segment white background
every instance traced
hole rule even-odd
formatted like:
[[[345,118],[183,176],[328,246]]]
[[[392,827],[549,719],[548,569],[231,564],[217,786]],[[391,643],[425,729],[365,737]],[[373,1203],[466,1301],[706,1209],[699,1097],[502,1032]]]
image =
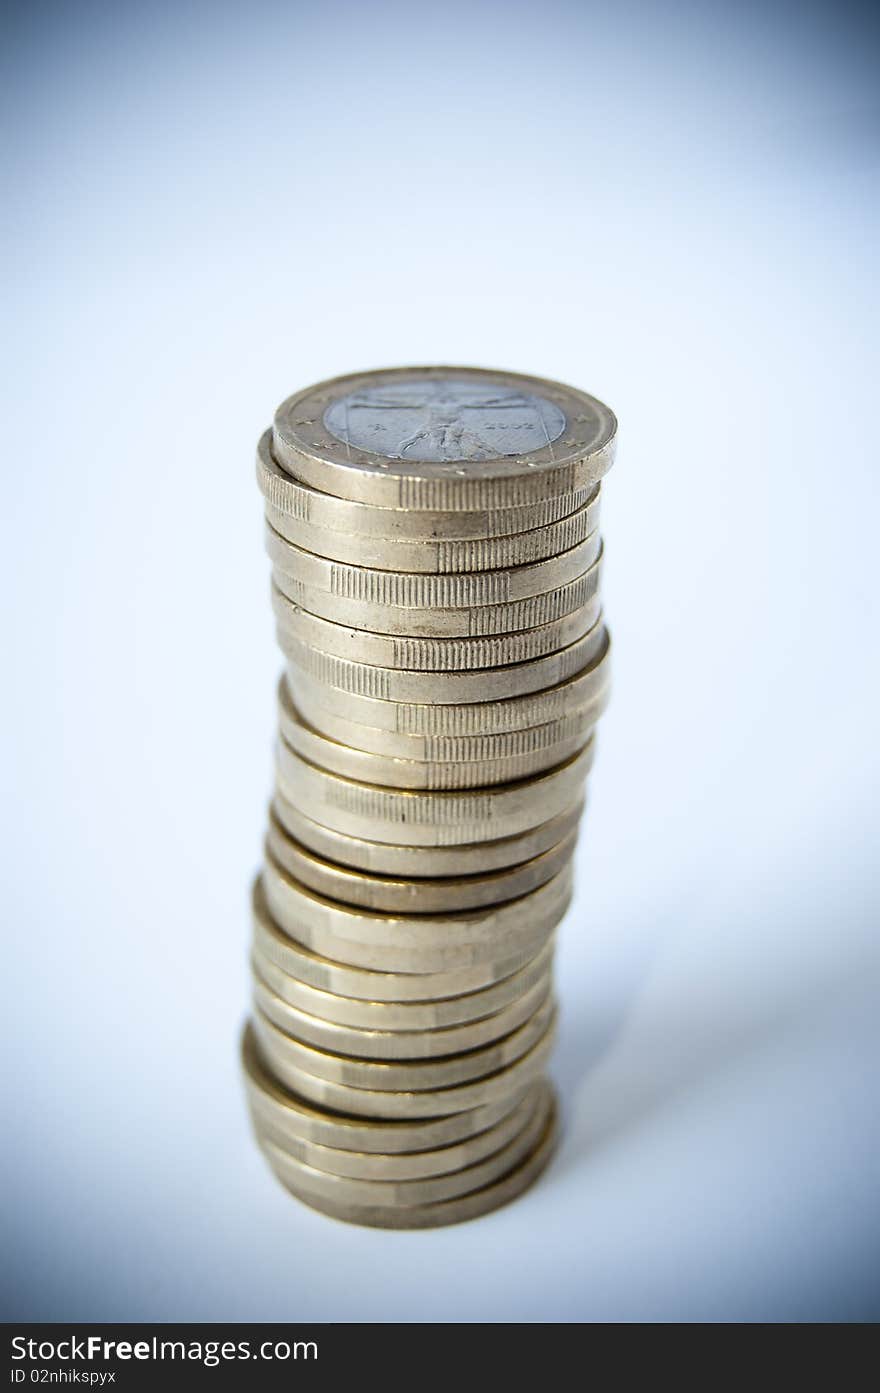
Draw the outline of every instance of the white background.
[[[7,288],[3,726],[9,742],[3,811],[6,1006],[5,1313],[9,1319],[815,1319],[877,1316],[877,816],[871,795],[877,772],[877,183],[876,30],[844,6],[386,3],[27,7],[13,23],[2,86],[14,207],[3,232]],[[605,490],[606,606],[615,641],[615,698],[605,721],[558,975],[564,1022],[553,1071],[563,1091],[566,1136],[554,1166],[527,1198],[480,1222],[430,1234],[383,1234],[335,1224],[294,1203],[268,1174],[248,1134],[235,1052],[247,1001],[248,882],[258,862],[269,786],[277,667],[252,451],[278,400],[313,379],[379,365],[429,361],[501,366],[566,379],[609,401],[621,420],[618,461]]]

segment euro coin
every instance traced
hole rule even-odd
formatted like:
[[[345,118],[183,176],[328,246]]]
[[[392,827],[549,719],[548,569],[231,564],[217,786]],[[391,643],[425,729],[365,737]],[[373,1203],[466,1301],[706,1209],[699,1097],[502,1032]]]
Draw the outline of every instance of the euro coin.
[[[457,1144],[480,1135],[516,1110],[529,1091],[528,1086],[500,1097],[478,1108],[440,1117],[397,1120],[378,1120],[339,1112],[329,1113],[313,1107],[308,1101],[287,1091],[267,1068],[261,1057],[253,1027],[249,1024],[243,1033],[241,1051],[248,1092],[255,1090],[261,1095],[271,1092],[277,1124],[291,1135],[319,1144],[360,1154],[393,1155],[419,1153]]]
[[[282,740],[278,744],[276,766],[279,789],[291,802],[301,802],[335,830],[355,836],[382,837],[403,845],[442,846],[481,842],[512,836],[552,819],[582,797],[585,780],[593,761],[594,747],[592,737],[578,754],[556,768],[511,784],[466,791],[426,792],[380,787],[339,777],[305,761]]]
[[[321,895],[352,905],[385,912],[446,913],[513,900],[548,882],[571,860],[577,832],[571,832],[552,848],[528,861],[503,870],[482,875],[413,880],[407,877],[393,878],[367,874],[321,858],[293,839],[286,831],[276,815],[271,813],[266,843],[268,855],[293,878]]]
[[[548,850],[578,825],[584,806],[583,795],[575,798],[561,813],[521,833],[480,843],[462,843],[430,847],[379,842],[369,838],[338,832],[305,815],[280,789],[276,789],[273,806],[279,821],[289,833],[312,851],[349,867],[373,874],[403,875],[415,878],[465,876],[491,872],[517,865]]]
[[[311,1207],[330,1217],[364,1226],[394,1229],[426,1229],[455,1224],[485,1215],[518,1197],[538,1179],[552,1157],[559,1136],[555,1112],[542,1137],[530,1155],[504,1177],[465,1196],[425,1205],[390,1208],[331,1199],[317,1194],[298,1184],[298,1178],[283,1165],[283,1156],[276,1152],[269,1152],[267,1158],[275,1174],[285,1187]]]
[[[558,383],[513,373],[468,368],[426,367],[382,370],[333,379],[292,395],[277,410],[273,425],[272,454],[282,468],[323,492],[368,503],[411,511],[504,508],[560,496],[601,479],[613,462],[616,420],[599,400]]]
[[[440,1039],[446,1030],[481,1022],[501,1013],[550,978],[555,939],[551,938],[545,946],[520,969],[481,989],[463,992],[447,998],[399,1001],[358,999],[313,986],[286,971],[263,952],[259,942],[252,945],[253,971],[283,1000],[295,1008],[318,1018],[382,1035],[394,1033],[432,1035]]]
[[[273,568],[273,583],[278,592],[306,611],[329,621],[367,631],[406,637],[438,638],[501,636],[548,625],[594,601],[598,594],[602,568],[602,548],[600,542],[596,559],[572,579],[543,592],[508,602],[423,608],[395,604],[312,584],[302,576],[288,573],[281,566]]]
[[[456,1026],[433,1030],[379,1030],[345,1026],[301,1010],[275,991],[264,975],[259,961],[255,958],[253,964],[253,984],[255,1004],[278,1029],[307,1045],[311,1045],[330,1054],[342,1054],[362,1059],[415,1061],[441,1057],[477,1050],[512,1033],[524,1024],[548,998],[552,980],[548,971],[528,990],[506,1007],[492,1015]]]
[[[315,529],[389,541],[442,541],[498,538],[546,527],[576,512],[596,498],[598,485],[592,484],[549,498],[507,508],[442,511],[416,510],[400,507],[381,507],[341,498],[314,488],[279,467],[272,454],[272,432],[270,428],[259,440],[256,461],[256,474],[258,486],[268,507]]]
[[[322,1170],[266,1138],[265,1143],[274,1155],[279,1169],[294,1177],[298,1188],[334,1202],[371,1205],[396,1211],[410,1207],[448,1201],[484,1188],[514,1170],[531,1153],[546,1130],[553,1103],[547,1092],[542,1092],[534,1103],[525,1124],[495,1151],[463,1168],[439,1175],[401,1181],[344,1176]],[[257,1127],[258,1140],[264,1141]]]

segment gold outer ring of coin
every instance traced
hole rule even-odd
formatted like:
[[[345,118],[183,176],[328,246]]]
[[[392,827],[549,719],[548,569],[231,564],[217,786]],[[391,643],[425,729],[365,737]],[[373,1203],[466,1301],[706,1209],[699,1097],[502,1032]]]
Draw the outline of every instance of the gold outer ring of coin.
[[[617,421],[607,406],[588,395],[554,381],[501,371],[439,366],[387,369],[338,377],[295,393],[279,406],[273,421],[272,454],[281,468],[323,492],[379,506],[421,510],[463,510],[518,506],[563,494],[600,480],[612,465]],[[562,412],[565,426],[559,438],[540,449],[510,457],[425,463],[409,456],[402,459],[356,449],[337,438],[325,425],[325,413],[335,400],[371,389],[449,379],[472,382],[489,390],[511,389],[550,401]]]
[[[259,877],[254,886],[252,901],[254,945],[259,952],[287,974],[317,989],[370,1002],[428,1002],[481,991],[517,973],[535,958],[544,945],[507,945],[495,960],[444,971],[397,971],[363,968],[326,957],[291,938],[274,922],[267,908]]]
[[[288,926],[283,930],[294,945],[338,964],[374,973],[429,977],[477,969],[488,966],[494,970],[499,961],[506,964],[513,955],[518,955],[518,962],[526,961],[541,949],[552,935],[567,910],[567,900],[559,911],[557,919],[539,930],[527,930],[509,934],[493,942],[458,944],[437,939],[423,947],[409,948],[394,944],[373,944],[342,938],[330,931],[302,925]]]
[[[289,801],[300,802],[332,828],[352,836],[387,837],[396,844],[422,846],[455,845],[488,841],[516,835],[551,819],[580,799],[594,755],[594,739],[590,738],[580,753],[556,768],[515,783],[466,792],[452,791],[428,792],[385,788],[343,779],[311,765],[280,740],[277,752],[277,774],[280,790]]]
[[[434,1118],[463,1111],[519,1094],[542,1073],[554,1043],[554,1024],[552,1020],[544,1035],[529,1052],[505,1068],[483,1078],[447,1088],[412,1092],[375,1090],[347,1085],[314,1075],[275,1053],[270,1055],[265,1052],[262,1036],[259,1036],[261,1056],[279,1080],[299,1096],[333,1111],[385,1119]]]
[[[480,843],[435,847],[418,847],[380,842],[335,831],[306,816],[281,790],[276,789],[273,808],[281,824],[294,838],[316,854],[365,873],[420,877],[461,877],[501,870],[524,862],[548,850],[578,825],[584,809],[584,796],[572,799],[571,804],[556,816],[520,834]]]
[[[526,1097],[529,1086],[477,1108],[439,1118],[395,1120],[369,1119],[362,1116],[330,1113],[316,1109],[306,1100],[287,1091],[262,1062],[253,1026],[248,1022],[243,1033],[241,1051],[246,1081],[265,1092],[269,1089],[277,1108],[277,1119],[288,1134],[319,1144],[347,1151],[385,1156],[430,1151],[462,1143],[481,1134],[511,1114]]]
[[[542,931],[548,921],[554,921],[570,895],[572,880],[571,862],[566,863],[552,879],[519,897],[503,903],[435,915],[423,912],[390,913],[344,903],[319,894],[296,880],[270,854],[265,858],[262,876],[266,901],[277,925],[296,936],[304,928],[324,930],[346,941],[359,942],[371,948],[384,945],[418,949],[437,942],[458,948],[481,944],[493,945],[515,934]]]
[[[273,583],[272,604],[278,627],[279,643],[283,650],[289,638],[334,656],[376,666],[423,672],[454,672],[505,666],[532,661],[569,646],[585,635],[600,620],[601,602],[598,594],[578,609],[546,625],[507,634],[473,638],[447,638],[433,639],[380,634],[329,621],[313,614],[292,602]]]
[[[527,862],[481,876],[417,880],[369,875],[318,857],[290,836],[274,813],[270,811],[266,842],[269,853],[292,877],[320,895],[366,909],[388,913],[444,913],[487,906],[515,899],[545,884],[571,860],[576,843],[576,828],[552,848]]]
[[[327,620],[367,631],[392,635],[433,638],[470,637],[501,635],[544,626],[578,609],[597,595],[601,576],[603,547],[600,542],[598,558],[571,581],[541,593],[511,602],[470,606],[420,609],[361,599],[349,594],[334,594],[309,584],[301,577],[288,574],[278,567],[272,569],[273,582],[277,589],[291,601],[311,613]]]
[[[483,735],[519,731],[544,724],[583,709],[608,685],[610,678],[611,639],[605,627],[604,646],[593,660],[579,672],[539,691],[492,701],[482,700],[461,704],[399,701],[344,691],[298,670],[288,669],[288,681],[294,706],[298,709],[318,701],[331,715],[394,733],[433,736]]]
[[[578,729],[567,740],[552,748],[518,756],[467,763],[434,763],[391,758],[347,746],[328,738],[306,723],[291,704],[286,685],[281,690],[279,730],[283,741],[305,760],[324,770],[358,782],[402,789],[429,791],[464,790],[514,782],[527,778],[563,763],[581,750],[593,732],[591,727]]]
[[[267,523],[265,531],[266,550],[275,569],[294,577],[305,585],[341,598],[401,608],[460,608],[508,603],[557,589],[575,580],[597,561],[601,552],[601,535],[596,531],[567,551],[530,564],[492,570],[438,574],[397,571],[359,566],[330,560],[285,540]]]
[[[280,468],[271,454],[272,431],[270,427],[259,441],[256,459],[256,476],[261,495],[271,508],[303,523],[322,530],[387,541],[448,541],[504,537],[546,527],[572,514],[589,503],[596,495],[599,484],[591,484],[558,496],[511,508],[462,511],[418,511],[397,507],[378,507],[337,497],[313,488]]]
[[[458,941],[454,936],[454,923],[443,934],[435,918],[432,927],[425,926],[423,939],[415,947],[400,941],[371,941],[364,936],[365,921],[350,920],[351,936],[345,938],[337,929],[315,922],[312,912],[296,920],[286,897],[276,895],[277,885],[265,865],[263,871],[264,892],[271,917],[292,942],[336,963],[375,972],[418,974],[446,973],[498,962],[517,952],[532,957],[555,931],[567,911],[571,897],[571,885],[567,883],[533,925],[502,931],[499,927],[493,937]],[[539,896],[547,887],[542,887],[531,896]]]
[[[245,1069],[245,1085],[254,1129],[284,1152],[326,1173],[357,1179],[395,1182],[448,1174],[475,1163],[496,1152],[523,1128],[543,1094],[552,1092],[546,1081],[540,1080],[530,1088],[507,1116],[483,1131],[463,1141],[428,1150],[384,1154],[346,1150],[312,1141],[293,1132],[288,1124],[288,1096],[256,1060],[256,1068],[251,1074]]]
[[[410,1061],[434,1059],[479,1049],[512,1033],[521,1027],[548,998],[552,987],[552,978],[549,970],[521,996],[493,1015],[456,1026],[438,1030],[382,1031],[361,1027],[344,1026],[291,1005],[264,976],[261,961],[255,956],[251,963],[255,1000],[260,1009],[279,1030],[299,1041],[331,1054],[381,1061]]]
[[[522,532],[485,538],[452,540],[440,539],[417,540],[404,538],[387,540],[321,528],[310,522],[304,522],[266,503],[265,520],[274,532],[292,544],[332,561],[375,569],[440,575],[510,568],[533,563],[567,551],[585,540],[598,527],[600,506],[598,488],[583,507],[554,522]]]
[[[325,1146],[291,1134],[284,1125],[283,1106],[275,1107],[269,1097],[245,1077],[248,1106],[253,1128],[259,1139],[271,1142],[281,1151],[328,1174],[355,1179],[395,1182],[450,1174],[495,1153],[509,1140],[520,1133],[549,1085],[543,1080],[533,1085],[507,1116],[490,1128],[460,1142],[426,1151],[390,1154],[348,1151],[341,1148]]]
[[[309,646],[284,630],[278,634],[279,644],[292,670],[349,693],[402,703],[443,704],[494,702],[539,691],[564,681],[598,658],[607,648],[606,632],[601,617],[588,632],[564,648],[530,661],[479,671],[416,672],[375,666],[327,654]]]
[[[522,968],[488,987],[444,999],[397,1002],[356,999],[311,986],[286,972],[262,952],[256,942],[252,949],[252,960],[256,970],[278,996],[294,1007],[319,1018],[346,1026],[387,1034],[396,1032],[410,1035],[422,1033],[442,1035],[445,1030],[473,1024],[498,1014],[545,980],[550,980],[555,941],[552,937],[542,950]]]
[[[428,1059],[404,1062],[354,1058],[332,1054],[320,1048],[306,1044],[284,1032],[262,1011],[259,998],[255,998],[254,1026],[263,1057],[280,1077],[285,1077],[279,1071],[291,1065],[317,1077],[349,1087],[384,1093],[389,1091],[421,1093],[466,1085],[504,1070],[526,1055],[543,1036],[556,1016],[556,1005],[550,997],[536,1009],[532,1017],[509,1035],[477,1049],[444,1059]]]
[[[305,723],[329,740],[353,749],[387,758],[424,763],[436,768],[448,764],[471,764],[488,767],[516,758],[535,758],[535,771],[563,761],[552,757],[554,750],[580,732],[584,740],[605,709],[610,693],[610,682],[580,708],[540,725],[482,735],[432,735],[400,733],[363,725],[329,713],[322,706],[317,685],[302,681],[298,683],[296,707]],[[286,678],[282,676],[279,686],[279,705]],[[294,705],[288,689],[286,700]]]
[[[472,1220],[502,1207],[526,1191],[540,1176],[553,1156],[558,1140],[558,1125],[555,1109],[552,1119],[539,1143],[529,1157],[505,1177],[466,1196],[429,1205],[390,1208],[334,1202],[298,1186],[296,1179],[283,1165],[283,1152],[266,1152],[268,1161],[281,1184],[308,1206],[331,1218],[364,1226],[389,1229],[429,1229]]]
[[[524,1126],[497,1151],[465,1168],[441,1175],[402,1182],[342,1177],[310,1165],[265,1137],[266,1144],[282,1156],[281,1167],[295,1178],[298,1187],[334,1202],[369,1204],[382,1208],[403,1209],[413,1206],[448,1201],[484,1188],[516,1168],[533,1150],[546,1129],[553,1106],[553,1097],[545,1093],[538,1097]],[[258,1126],[257,1139],[262,1144],[264,1139]]]
[[[245,1080],[249,1109],[254,1129],[262,1138],[271,1142],[281,1151],[329,1175],[385,1182],[400,1182],[450,1174],[496,1153],[511,1139],[520,1133],[544,1097],[552,1097],[552,1089],[544,1079],[532,1086],[507,1116],[490,1128],[464,1141],[426,1151],[389,1154],[347,1151],[340,1148],[326,1146],[292,1134],[286,1125],[284,1104],[275,1100],[276,1093],[283,1099],[286,1095],[276,1086],[272,1091],[253,1081],[245,1074]]]

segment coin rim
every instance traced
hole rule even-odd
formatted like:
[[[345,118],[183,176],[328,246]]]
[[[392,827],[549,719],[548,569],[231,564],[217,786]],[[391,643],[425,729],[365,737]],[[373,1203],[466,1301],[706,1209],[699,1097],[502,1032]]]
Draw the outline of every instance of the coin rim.
[[[322,855],[326,846],[328,856],[341,864],[370,873],[436,877],[473,874],[460,868],[476,864],[480,872],[487,868],[505,869],[540,854],[531,847],[550,849],[563,834],[559,829],[569,830],[578,826],[586,805],[585,791],[558,814],[523,832],[480,843],[457,846],[426,847],[378,842],[372,839],[336,831],[308,816],[276,786],[272,801],[282,825],[310,849]],[[503,853],[504,861],[497,861],[499,852]],[[284,821],[292,815],[291,822]]]
[[[262,1134],[257,1126],[254,1130],[259,1145],[268,1144],[282,1168],[297,1178],[303,1189],[329,1198],[334,1201],[371,1203],[383,1209],[404,1210],[414,1205],[441,1203],[485,1188],[513,1170],[532,1153],[546,1130],[554,1104],[552,1096],[545,1092],[538,1094],[523,1126],[491,1153],[462,1167],[437,1175],[422,1176],[409,1180],[372,1179],[337,1175],[309,1164]]]
[[[398,506],[377,506],[370,503],[346,498],[318,489],[279,466],[272,453],[272,426],[259,439],[256,455],[256,478],[261,495],[273,508],[329,531],[352,532],[384,541],[405,540],[475,540],[514,535],[542,527],[568,516],[587,504],[601,487],[601,483],[587,483],[571,491],[513,506],[462,510],[415,510]]]
[[[410,876],[382,876],[331,861],[315,853],[291,836],[274,810],[270,806],[266,842],[276,860],[293,878],[326,898],[340,900],[353,906],[385,913],[446,913],[505,903],[544,885],[569,862],[575,850],[578,832],[576,827],[547,850],[525,861],[483,875],[416,879]]]
[[[558,1018],[558,1006],[551,992],[522,1024],[507,1035],[471,1050],[458,1052],[448,1057],[411,1060],[390,1060],[343,1055],[306,1043],[278,1026],[254,997],[252,1018],[263,1056],[271,1067],[294,1068],[329,1082],[377,1093],[410,1093],[422,1095],[478,1082],[511,1067],[530,1052]]]
[[[324,492],[380,506],[407,507],[416,511],[469,509],[488,499],[506,507],[568,492],[581,485],[601,479],[613,463],[617,426],[615,415],[601,400],[558,381],[503,370],[446,365],[424,365],[357,372],[322,381],[288,396],[275,411],[272,429],[272,454],[281,468]],[[431,462],[394,459],[383,454],[356,449],[355,453],[324,426],[324,415],[331,402],[360,389],[428,377],[454,377],[524,388],[557,404],[567,419],[560,440],[543,449],[481,462],[477,471],[474,461]],[[570,430],[586,412],[597,420],[592,434]],[[297,412],[309,412],[307,433],[296,428]]]
[[[441,1030],[474,1023],[503,1009],[543,978],[551,976],[556,943],[554,934],[537,954],[514,972],[486,986],[454,995],[426,1000],[391,1001],[349,997],[334,991],[316,987],[289,973],[262,952],[257,943],[252,944],[251,956],[258,960],[261,971],[276,994],[295,1006],[302,1001],[307,1002],[315,1015],[338,1021],[342,1024],[388,1032],[411,1032]]]
[[[290,1002],[265,976],[265,965],[253,955],[251,961],[252,985],[259,991],[259,1007],[279,1030],[306,1045],[333,1054],[380,1062],[414,1062],[474,1051],[502,1039],[523,1025],[549,997],[554,987],[550,968],[518,996],[497,1011],[454,1026],[431,1029],[382,1030],[372,1026],[349,1026],[306,1011]]]
[[[436,1117],[469,1110],[513,1093],[521,1092],[543,1069],[555,1042],[555,1016],[550,1022],[545,1033],[528,1052],[510,1064],[483,1078],[442,1089],[427,1089],[411,1092],[394,1090],[382,1091],[342,1084],[312,1074],[294,1065],[284,1064],[284,1072],[276,1075],[284,1085],[322,1108],[384,1119],[407,1119]],[[299,1087],[289,1081],[296,1078]]]
[[[328,1173],[355,1178],[400,1181],[447,1174],[499,1150],[499,1138],[512,1137],[522,1128],[542,1091],[551,1091],[547,1080],[540,1079],[524,1094],[515,1107],[498,1121],[478,1133],[447,1145],[424,1150],[390,1153],[359,1151],[330,1146],[295,1133],[288,1126],[284,1104],[275,1101],[275,1097],[243,1069],[248,1108],[255,1131],[259,1128],[282,1151],[313,1153],[315,1167]],[[277,1084],[277,1093],[283,1092]]]
[[[528,1087],[475,1109],[433,1118],[385,1119],[328,1110],[288,1090],[262,1060],[252,1024],[248,1019],[243,1028],[240,1045],[241,1061],[246,1076],[251,1066],[270,1081],[286,1111],[286,1116],[291,1129],[301,1128],[301,1135],[319,1134],[334,1138],[331,1144],[343,1150],[395,1155],[441,1148],[480,1134],[512,1112],[528,1091]]]
[[[254,882],[251,907],[254,941],[260,945],[262,952],[282,970],[317,989],[368,1002],[406,1003],[415,1002],[426,1003],[482,991],[516,974],[530,963],[546,946],[518,948],[492,961],[439,971],[397,971],[356,966],[330,958],[289,937],[275,921],[261,897],[260,876]]]
[[[556,519],[509,533],[497,533],[484,537],[455,538],[406,536],[387,539],[360,533],[354,526],[345,531],[325,527],[276,507],[267,500],[264,505],[265,519],[272,530],[291,544],[325,559],[349,565],[419,574],[443,575],[513,568],[562,554],[592,535],[599,527],[601,504],[597,485],[584,504]]]

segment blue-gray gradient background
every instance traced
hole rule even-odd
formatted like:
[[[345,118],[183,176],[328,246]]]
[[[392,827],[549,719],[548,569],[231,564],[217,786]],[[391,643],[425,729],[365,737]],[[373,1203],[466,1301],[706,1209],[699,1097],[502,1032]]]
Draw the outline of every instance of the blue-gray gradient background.
[[[877,916],[877,395],[878,34],[870,10],[841,4],[695,3],[334,3],[35,4],[4,7],[5,365],[2,724],[8,746],[2,817],[6,1065],[3,1081],[4,1313],[19,1319],[863,1319],[878,1315]],[[248,881],[258,861],[270,781],[276,653],[251,458],[276,402],[299,385],[347,370],[419,361],[471,361],[565,378],[607,399],[621,418],[619,461],[605,491],[606,603],[616,642],[615,699],[603,724],[572,909],[558,962],[563,1024],[554,1069],[565,1103],[565,1139],[553,1167],[529,1196],[487,1220],[431,1234],[384,1234],[337,1225],[299,1206],[270,1178],[247,1132],[235,1043],[247,1000]]]

